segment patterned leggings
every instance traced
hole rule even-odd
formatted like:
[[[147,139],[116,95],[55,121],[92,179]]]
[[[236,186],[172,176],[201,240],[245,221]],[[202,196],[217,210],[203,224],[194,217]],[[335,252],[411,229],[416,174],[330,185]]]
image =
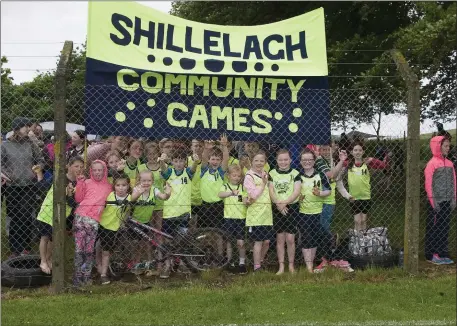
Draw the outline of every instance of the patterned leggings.
[[[84,285],[90,282],[91,278],[91,273],[95,260],[95,243],[98,231],[99,223],[92,218],[76,215],[73,223],[74,230],[75,246],[74,269],[73,284],[76,286]]]

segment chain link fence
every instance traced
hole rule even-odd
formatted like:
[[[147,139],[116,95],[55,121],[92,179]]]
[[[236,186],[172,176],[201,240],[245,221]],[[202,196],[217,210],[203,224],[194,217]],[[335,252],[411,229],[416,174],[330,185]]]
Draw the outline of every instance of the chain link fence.
[[[223,137],[233,129],[232,112],[226,112],[223,123],[211,116],[175,114],[173,118],[180,123],[208,125],[212,136],[216,129],[220,137],[210,136],[194,140],[191,127],[185,130],[184,137],[168,134],[165,126],[155,125],[152,118],[135,114],[137,103],[121,103],[114,119],[123,123],[104,126],[105,135],[89,135],[83,130],[84,100],[94,106],[89,95],[94,92],[111,92],[110,86],[85,89],[70,89],[67,93],[66,185],[67,227],[65,255],[67,284],[106,283],[116,280],[132,280],[131,276],[173,278],[180,274],[216,269],[235,274],[258,272],[287,273],[303,268],[318,273],[331,268],[349,272],[372,265],[389,268],[399,264],[404,241],[406,160],[406,138],[369,138],[361,133],[353,132],[324,143],[312,144],[290,136],[285,130],[271,130],[283,140],[280,144],[271,144],[267,136],[260,141]],[[52,266],[52,239],[54,147],[53,120],[54,89],[52,85],[43,89],[2,86],[2,132],[14,130],[3,139],[1,147],[2,191],[2,262],[9,259],[8,282],[23,286],[49,283]],[[435,254],[455,259],[456,235],[455,213],[452,209],[455,186],[452,174],[441,173],[437,164],[421,186],[420,235],[421,260],[433,260]],[[383,117],[382,124],[394,130],[407,130],[398,117],[405,112],[405,98],[396,90],[337,89],[327,91],[307,90],[309,96],[321,101],[324,93],[330,98],[332,117],[344,123],[351,121],[362,123]],[[316,117],[310,100],[310,106],[284,116],[292,129],[296,127],[295,121],[301,121],[304,127]],[[129,122],[142,118],[146,130],[154,128],[167,137],[153,138],[139,130],[129,130]],[[421,159],[418,163],[422,172],[432,156],[429,137],[421,140]],[[167,105],[145,96],[141,100],[152,110],[167,110]],[[256,128],[270,128],[268,122],[259,118]],[[456,163],[455,146],[448,157]],[[397,115],[383,116],[388,108]],[[427,212],[431,203],[435,204],[435,211]],[[319,134],[321,130],[310,130],[310,134]],[[276,114],[271,119],[284,118]]]

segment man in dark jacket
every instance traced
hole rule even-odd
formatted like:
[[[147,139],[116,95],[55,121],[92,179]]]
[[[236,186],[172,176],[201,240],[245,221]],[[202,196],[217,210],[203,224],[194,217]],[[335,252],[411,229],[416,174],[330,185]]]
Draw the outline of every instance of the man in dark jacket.
[[[32,168],[37,165],[44,169],[44,161],[41,149],[28,137],[31,122],[28,118],[20,117],[16,117],[12,123],[13,134],[7,141],[1,144],[1,175],[2,183],[5,187],[6,213],[10,219],[9,232],[9,244],[12,255],[26,254],[30,249],[30,243],[33,236],[34,214],[34,207],[36,195],[36,184],[37,180]]]

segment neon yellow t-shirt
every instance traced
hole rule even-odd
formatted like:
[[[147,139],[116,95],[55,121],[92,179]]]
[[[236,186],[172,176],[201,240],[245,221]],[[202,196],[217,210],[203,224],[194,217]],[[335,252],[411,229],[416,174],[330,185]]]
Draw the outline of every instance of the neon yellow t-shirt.
[[[273,224],[272,208],[271,203],[271,197],[270,199],[268,184],[264,189],[262,193],[256,200],[256,201],[247,207],[246,220],[246,226],[272,226]],[[256,188],[261,188],[263,183],[262,178],[256,175],[252,174],[248,174],[245,178],[253,177]]]
[[[302,182],[301,195],[304,197],[300,203],[300,213],[305,214],[321,214],[323,207],[323,198],[319,196],[315,196],[313,193],[313,189],[316,187],[320,190],[330,190],[330,186],[328,182],[328,178],[326,176],[316,172],[311,176],[303,175],[301,176]]]
[[[349,192],[352,197],[356,200],[367,200],[371,199],[371,195],[370,174],[369,170],[365,162],[359,167],[353,166],[352,168],[348,168],[348,180]]]
[[[193,176],[192,180],[191,201],[191,205],[194,206],[199,206],[202,204],[202,200],[200,188],[201,184],[201,164],[202,163],[198,164],[194,175]],[[190,167],[192,166],[194,162],[191,156],[189,156],[187,162],[187,166]]]
[[[106,229],[113,231],[117,231],[120,227],[121,223],[125,220],[127,213],[128,208],[128,204],[131,200],[131,196],[129,194],[124,200],[120,200],[116,197],[115,192],[111,192],[107,197],[105,207],[101,216],[100,221],[100,225]]]
[[[336,203],[335,191],[336,187],[336,183],[334,179],[330,179],[331,193],[328,197],[324,197],[323,199],[323,203],[326,204],[335,205]]]
[[[180,176],[176,175],[175,169],[173,168],[170,176],[167,181],[171,187],[171,195],[169,199],[164,202],[163,219],[169,218],[178,217],[184,214],[191,213],[191,193],[192,185],[190,176],[188,174],[185,168]]]
[[[247,194],[242,184],[237,185],[233,185],[229,183],[225,183],[220,187],[219,192],[230,192],[233,190],[239,190],[238,195],[234,195],[227,197],[223,199],[224,203],[224,218],[233,219],[246,219],[246,214],[247,208],[243,201],[244,198],[247,198]]]
[[[201,177],[201,182],[200,187],[201,191],[201,195],[203,202],[208,203],[213,203],[220,202],[222,199],[218,197],[219,190],[224,183],[224,176],[225,174],[221,167],[214,170],[207,166],[203,168],[203,174]]]
[[[37,220],[52,226],[53,224],[53,187],[52,185],[46,196],[42,204],[39,212],[37,216]],[[67,203],[66,208],[66,217],[70,216],[72,209]]]
[[[136,164],[132,166],[130,165],[126,162],[126,165],[123,171],[128,176],[130,180],[130,184],[132,188],[135,187],[136,183],[136,179],[139,172],[139,167],[141,164],[140,160],[137,160]]]
[[[160,168],[156,170],[152,170],[148,168],[147,164],[141,164],[138,169],[139,169],[139,173],[145,170],[151,171],[153,174],[154,181],[153,186],[154,187],[158,189],[162,192],[163,192],[165,183],[165,181],[162,176]],[[164,201],[158,198],[156,198],[156,204],[154,208],[154,212],[155,211],[163,210],[163,207]]]
[[[133,218],[139,222],[144,223],[149,223],[152,218],[152,213],[153,213],[156,201],[156,197],[160,190],[152,187],[150,190],[147,198],[144,198],[142,194],[134,204],[133,208],[133,212],[132,214]]]
[[[301,182],[301,179],[297,170],[293,169],[289,169],[288,171],[283,171],[274,169],[269,172],[270,181],[272,182],[275,194],[278,200],[285,200],[293,194],[295,182]],[[293,203],[297,203],[299,199],[298,197]]]

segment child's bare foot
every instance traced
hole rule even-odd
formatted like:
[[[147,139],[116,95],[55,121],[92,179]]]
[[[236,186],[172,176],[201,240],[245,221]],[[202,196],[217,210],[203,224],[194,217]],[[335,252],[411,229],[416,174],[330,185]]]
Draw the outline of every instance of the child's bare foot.
[[[47,264],[48,264],[50,270],[52,270],[52,260],[47,260]]]
[[[96,269],[97,267],[97,271],[101,276],[103,274],[102,270],[102,266],[97,264],[97,265]]]
[[[276,274],[276,275],[280,275],[284,273],[284,264],[285,263],[281,262],[279,264],[279,269],[277,273]]]
[[[48,262],[41,262],[40,264],[40,268],[44,273],[49,274],[51,273],[51,271],[47,263]]]
[[[294,265],[293,263],[289,263],[289,271],[291,274],[295,274],[295,270]]]

